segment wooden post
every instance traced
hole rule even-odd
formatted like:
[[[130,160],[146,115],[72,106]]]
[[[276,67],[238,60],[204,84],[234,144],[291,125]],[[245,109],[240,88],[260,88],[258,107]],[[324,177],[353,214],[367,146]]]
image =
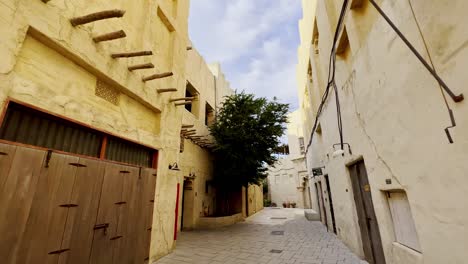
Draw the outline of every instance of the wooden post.
[[[79,25],[85,24],[93,22],[100,20],[118,17],[122,17],[125,13],[125,11],[123,10],[105,10],[107,11],[103,11],[90,14],[83,16],[70,19],[71,24],[75,27]]]
[[[184,102],[180,103],[175,103],[175,106],[188,105],[193,103],[191,102]]]
[[[164,72],[166,73],[162,73],[151,75],[152,76],[143,77],[142,80],[144,82],[156,79],[159,79],[168,77],[173,76],[173,73],[171,72]]]
[[[178,90],[175,88],[166,88],[162,89],[157,89],[157,92],[160,93],[172,92],[176,92]]]
[[[99,42],[108,41],[112,40],[126,37],[126,35],[124,31],[122,30],[118,30],[120,31],[117,31],[93,37],[93,41],[97,43]]]
[[[178,98],[170,99],[170,102],[181,101],[191,101],[195,99],[195,97],[185,97],[181,98]]]
[[[138,51],[140,52],[135,52],[121,53],[117,53],[111,54],[111,57],[115,59],[116,58],[126,58],[133,57],[144,56],[148,56],[153,55],[153,52],[151,51]]]
[[[142,69],[147,69],[154,68],[154,65],[151,63],[144,63],[146,64],[142,64],[131,66],[128,67],[128,70],[131,71]]]

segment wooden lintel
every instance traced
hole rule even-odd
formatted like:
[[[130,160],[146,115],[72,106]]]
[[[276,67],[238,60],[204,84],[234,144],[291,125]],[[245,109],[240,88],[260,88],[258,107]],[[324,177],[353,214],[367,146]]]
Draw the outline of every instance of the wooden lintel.
[[[160,93],[172,92],[176,92],[178,90],[175,88],[166,88],[162,89],[157,89],[157,92]]]
[[[118,17],[122,17],[125,13],[125,11],[123,10],[105,10],[107,11],[102,11],[90,14],[83,16],[70,19],[71,24],[75,27],[76,26],[93,22],[100,20]]]
[[[153,52],[151,51],[140,51],[136,52],[120,53],[117,53],[111,54],[111,57],[114,58],[127,58],[131,57],[148,56],[153,55]]]
[[[124,31],[123,30],[119,30],[114,32],[108,33],[94,37],[93,36],[93,41],[97,43],[100,42],[113,40],[126,37],[126,35]]]
[[[183,132],[181,133],[189,133],[197,131],[194,129],[192,130],[181,131]]]
[[[193,103],[191,102],[183,102],[179,103],[175,103],[175,106],[188,105]]]
[[[195,99],[195,97],[185,97],[181,98],[178,98],[170,99],[170,102],[181,101],[191,101]]]
[[[148,69],[156,67],[151,63],[146,63],[144,64],[140,64],[132,66],[130,66],[129,65],[128,70],[131,71],[142,69]]]
[[[164,78],[168,77],[173,76],[173,73],[171,72],[167,72],[163,73],[160,73],[145,77],[142,78],[143,82],[149,81],[151,80]]]

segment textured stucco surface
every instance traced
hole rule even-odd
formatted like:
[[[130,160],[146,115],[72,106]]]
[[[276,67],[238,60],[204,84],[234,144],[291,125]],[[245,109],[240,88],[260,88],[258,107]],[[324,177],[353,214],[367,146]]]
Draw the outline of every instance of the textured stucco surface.
[[[283,203],[295,203],[297,208],[310,208],[310,202],[308,188],[308,180],[304,153],[301,151],[300,142],[300,138],[303,138],[303,123],[300,110],[296,110],[296,111],[289,113],[286,133],[288,141],[287,143],[289,147],[289,154],[280,157],[276,163],[268,168],[268,178],[269,194],[272,202],[281,207]]]
[[[3,0],[0,4],[0,58],[0,108],[9,100],[19,101],[92,127],[151,147],[159,151],[157,183],[150,255],[150,260],[154,260],[168,253],[175,244],[173,240],[176,193],[176,186],[182,177],[180,173],[168,170],[168,164],[178,160],[180,135],[183,111],[169,102],[169,98],[185,95],[185,72],[188,38],[187,30],[189,2],[184,0],[132,1],[51,1],[46,4],[41,1]],[[121,9],[126,11],[125,16],[74,27],[69,22],[70,18],[108,9]],[[97,78],[121,93],[119,105],[115,105],[94,95]],[[121,29],[125,31],[127,38],[94,44],[92,37]],[[153,56],[125,59],[111,59],[111,53],[136,51],[153,50]],[[145,83],[140,80],[143,76],[172,70],[175,76]],[[126,68],[130,65],[152,62],[156,68],[131,72]],[[157,94],[158,88],[178,88],[176,93]]]
[[[363,7],[349,11],[345,21],[349,42],[349,52],[343,56],[338,56],[336,76],[343,120],[345,141],[351,144],[353,154],[332,158],[332,145],[340,141],[337,133],[335,96],[332,92],[320,117],[321,132],[315,135],[307,156],[308,168],[324,166],[330,178],[338,236],[355,252],[363,256],[360,234],[347,163],[362,157],[366,165],[375,209],[387,263],[465,263],[468,255],[465,249],[468,242],[466,225],[468,221],[467,204],[462,202],[468,189],[464,175],[468,167],[467,137],[468,125],[466,100],[456,104],[447,96],[449,106],[453,109],[458,126],[451,130],[455,143],[449,145],[443,129],[449,125],[450,121],[441,92],[437,83],[369,3],[365,0]],[[454,92],[467,94],[468,75],[463,72],[468,62],[466,16],[463,11],[468,5],[467,1],[425,1],[421,0],[389,1],[377,1],[418,51],[434,66],[436,70]],[[304,1],[304,19],[300,21],[301,41],[297,74],[299,95],[304,118],[306,142],[308,142],[315,116],[314,112],[317,107],[326,84],[329,54],[335,25],[329,21],[336,21],[341,5],[338,1],[320,1]],[[397,189],[406,191],[423,253],[405,251],[394,244],[395,238],[385,190]],[[318,49],[311,45],[314,32],[314,21],[319,33]],[[307,75],[309,59],[312,67],[312,82]],[[327,215],[331,209],[326,202]],[[386,179],[390,179],[392,183],[386,185]],[[317,180],[325,182],[320,176]]]

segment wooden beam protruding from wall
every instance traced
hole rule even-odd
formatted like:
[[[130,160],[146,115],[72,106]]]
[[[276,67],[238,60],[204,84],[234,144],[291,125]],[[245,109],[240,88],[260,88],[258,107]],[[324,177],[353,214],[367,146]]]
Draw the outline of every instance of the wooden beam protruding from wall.
[[[178,90],[175,88],[165,88],[161,89],[157,89],[157,92],[160,93],[172,92],[176,92]]]
[[[156,79],[159,79],[168,77],[173,76],[173,73],[171,72],[164,72],[166,73],[162,73],[151,75],[152,76],[143,77],[142,80],[144,82]]]
[[[182,127],[182,129],[191,128],[195,126],[193,125],[189,125],[183,124]]]
[[[128,70],[131,71],[142,69],[148,69],[156,67],[151,63],[146,63],[144,64],[140,64],[132,66],[130,66],[129,65]]]
[[[188,102],[175,103],[175,106],[188,105],[193,103],[190,101]]]
[[[77,17],[70,19],[70,23],[75,27],[79,25],[81,25],[101,20],[118,17],[123,17],[126,11],[122,10],[105,10],[107,11],[102,11],[94,13],[79,17]]]
[[[137,52],[119,53],[115,53],[111,54],[111,57],[115,59],[116,58],[128,58],[132,57],[147,56],[153,55],[153,52],[151,51],[139,51]]]
[[[94,37],[93,36],[93,41],[97,43],[100,42],[113,40],[126,37],[126,35],[124,31],[123,30],[119,30],[114,32],[108,33]]]
[[[192,130],[187,130],[183,131],[182,129],[181,133],[184,134],[191,133],[197,131],[194,129]]]
[[[178,98],[170,99],[170,102],[181,101],[191,101],[195,100],[195,97],[185,97],[181,98]]]

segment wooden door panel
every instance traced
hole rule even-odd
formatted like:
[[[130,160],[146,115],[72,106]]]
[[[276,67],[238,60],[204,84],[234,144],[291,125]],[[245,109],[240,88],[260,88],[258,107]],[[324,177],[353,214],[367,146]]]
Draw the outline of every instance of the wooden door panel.
[[[379,232],[378,222],[376,217],[372,199],[372,196],[367,173],[364,162],[360,162],[358,165],[358,172],[361,191],[363,199],[364,208],[366,213],[366,220],[369,232],[373,254],[374,260],[376,264],[385,264],[385,259],[383,249],[381,242],[380,231]]]
[[[149,257],[150,246],[152,229],[154,201],[155,197],[156,180],[157,178],[155,169],[142,169],[142,184],[144,189],[140,197],[141,209],[142,207],[141,215],[141,219],[138,223],[138,232],[137,243],[138,247],[137,252],[137,260],[139,261],[143,261]],[[143,262],[136,262],[141,263]]]
[[[4,144],[0,144],[0,192],[3,192],[3,188],[9,174],[10,169],[12,160],[15,155],[16,149],[17,147],[13,145]]]
[[[114,251],[114,259],[113,263],[133,263],[136,257],[136,242],[137,236],[136,231],[138,218],[141,218],[138,211],[136,211],[138,199],[139,191],[141,191],[140,176],[140,169],[133,167],[127,167],[122,174],[124,185],[120,201],[116,201],[119,213],[116,236],[110,238]]]
[[[70,165],[70,163],[76,163],[79,158],[55,153],[50,153],[50,159],[47,166],[45,163],[41,171],[28,220],[26,229],[21,240],[19,253],[18,257],[19,263],[56,263],[58,258],[59,254],[48,254],[63,249],[61,244],[67,216],[71,207],[66,207],[69,203],[73,186],[76,167]]]
[[[359,172],[358,168],[358,164],[349,167],[353,192],[356,208],[358,218],[358,222],[360,229],[361,233],[361,237],[363,249],[366,259],[370,263],[374,262],[371,242],[366,218],[367,218],[361,190],[360,185]]]
[[[97,218],[94,229],[94,235],[91,254],[90,263],[101,264],[113,263],[113,250],[111,238],[118,236],[117,231],[119,212],[119,205],[114,204],[122,199],[123,184],[124,180],[122,171],[127,171],[125,166],[110,163],[106,163],[102,188]]]
[[[19,243],[26,228],[29,214],[32,204],[43,162],[46,152],[33,149],[21,148],[17,148],[14,156],[11,162],[11,167],[4,183],[3,189],[0,193],[0,255],[2,259],[2,263],[17,263],[17,256],[20,254],[19,249]]]
[[[91,252],[93,238],[102,186],[105,168],[104,162],[84,158],[80,158],[78,163],[83,167],[77,167],[76,177],[70,201],[70,204],[75,204],[79,206],[70,209],[67,220],[67,223],[63,237],[62,248],[69,248],[70,250],[61,254],[58,263],[79,264],[88,263]]]

